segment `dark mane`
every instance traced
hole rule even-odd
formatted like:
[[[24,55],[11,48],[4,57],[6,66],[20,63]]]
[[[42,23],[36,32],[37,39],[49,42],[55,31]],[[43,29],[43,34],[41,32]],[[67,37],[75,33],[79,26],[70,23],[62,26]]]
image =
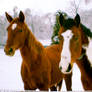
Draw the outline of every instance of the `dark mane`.
[[[65,20],[63,24],[63,26],[66,30],[69,29],[75,25],[75,23],[73,19],[71,18],[69,18]]]
[[[84,49],[82,49],[82,54],[85,53],[85,54],[81,60],[78,62],[82,62],[82,66],[84,67],[86,73],[91,77],[92,77],[92,69],[91,64],[86,54],[86,50]]]
[[[92,38],[92,34],[91,30],[81,23],[80,25],[82,29],[86,36]]]

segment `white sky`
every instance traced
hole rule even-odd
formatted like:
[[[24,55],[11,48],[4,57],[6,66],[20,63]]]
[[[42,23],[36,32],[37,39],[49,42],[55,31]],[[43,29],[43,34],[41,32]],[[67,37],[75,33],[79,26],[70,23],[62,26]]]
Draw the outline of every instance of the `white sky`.
[[[11,11],[12,10],[14,6],[19,6],[17,7],[21,10],[24,9],[29,8],[37,10],[42,10],[44,12],[51,12],[56,10],[62,7],[64,9],[67,5],[67,1],[69,0],[2,0],[2,2],[0,2],[0,13],[3,13],[5,11],[9,11],[10,10]]]
[[[2,0],[0,3],[0,14],[4,14],[5,11],[12,11],[14,6],[16,6],[21,10],[23,10],[27,8],[29,8],[39,11],[37,10],[41,10],[41,11],[46,13],[47,12],[55,12],[55,11],[60,9],[63,10],[67,9],[67,7],[68,7],[70,3],[68,3],[72,0]],[[86,9],[87,7],[87,9],[92,6],[92,3],[88,5],[84,6],[86,5],[82,2],[85,0],[81,0],[82,1],[80,6]],[[75,0],[75,1],[79,1],[80,0]]]

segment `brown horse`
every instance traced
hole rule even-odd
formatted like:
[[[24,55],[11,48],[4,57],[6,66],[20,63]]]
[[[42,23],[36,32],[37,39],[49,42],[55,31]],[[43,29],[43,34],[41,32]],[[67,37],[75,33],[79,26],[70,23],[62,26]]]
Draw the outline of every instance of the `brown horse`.
[[[89,43],[88,36],[89,38],[92,38],[92,33],[90,29],[86,27],[85,25],[82,24],[80,24],[80,27],[81,27],[80,33],[81,32],[82,35],[81,35],[81,39],[82,39],[82,46],[84,47],[84,46],[88,46]],[[71,87],[72,87],[72,72],[70,74],[65,74],[64,80],[65,80],[65,83],[66,83],[66,88],[67,88],[67,90],[71,90]],[[63,17],[65,21],[66,20],[66,21],[70,19],[68,19],[70,17],[65,13],[63,14],[62,12],[59,12],[59,17],[61,13],[62,13],[63,16],[65,17]],[[62,86],[62,79],[61,82],[58,84],[59,89],[61,89]],[[83,60],[83,58],[86,58],[83,56],[84,55],[84,53],[81,53],[80,59],[81,58],[81,60]],[[83,83],[83,85],[86,85]],[[79,20],[80,20],[80,17]],[[87,56],[85,55],[87,57]],[[65,16],[64,15],[65,15]],[[62,21],[61,21],[62,22]],[[69,25],[69,24],[68,24]],[[82,58],[81,57],[82,57]],[[87,61],[86,61],[87,62]]]
[[[67,90],[72,90],[70,89],[72,85],[72,74],[71,70],[70,72],[68,71],[72,69],[73,61],[77,59],[79,57],[80,57],[81,54],[82,44],[86,44],[84,43],[88,42],[88,38],[86,41],[82,41],[82,39],[86,37],[85,35],[83,36],[80,34],[83,33],[83,32],[80,26],[80,20],[79,15],[76,15],[75,19],[70,19],[72,18],[65,19],[63,15],[61,14],[59,18],[59,21],[61,26],[59,32],[59,38],[61,43],[63,43],[62,46],[63,44],[61,55],[61,60],[59,64],[59,66],[62,72],[66,74],[63,75],[65,75],[64,77],[65,81],[67,88]],[[59,84],[58,82],[59,89],[61,89],[62,81],[62,79]],[[62,65],[64,65],[64,70],[62,69],[63,67]],[[70,85],[67,86],[67,84],[68,84]],[[71,66],[70,64],[71,61]],[[65,37],[64,35],[65,33]],[[66,43],[65,41],[66,39]],[[66,70],[67,69],[69,70]]]
[[[10,24],[7,29],[8,33],[8,37],[6,45],[4,50],[6,54],[6,55],[13,56],[16,50],[19,49],[22,57],[23,62],[22,60],[21,73],[22,79],[24,83],[24,89],[27,90],[33,90],[39,88],[41,90],[46,90],[57,83],[62,80],[63,76],[59,68],[59,63],[61,58],[62,42],[61,43],[57,45],[53,45],[46,48],[38,41],[37,40],[34,35],[33,35],[31,31],[26,24],[24,20],[25,20],[25,17],[22,11],[20,11],[19,17],[13,19],[8,13],[6,13],[6,17]]]
[[[78,24],[77,27],[80,28],[81,39],[80,43],[81,45],[79,47],[79,51],[78,49],[79,53],[77,54],[81,53],[79,56],[80,56],[78,59],[77,55],[75,56],[76,53],[74,54],[74,58],[73,55],[73,53],[71,48],[75,48],[74,46],[75,46],[74,44],[73,46],[69,45],[72,46],[70,48],[71,56],[71,60],[73,63],[75,62],[78,66],[80,70],[81,74],[81,80],[84,90],[92,90],[92,84],[91,86],[92,80],[92,69],[91,64],[87,56],[86,51],[83,47],[86,46],[88,46],[89,42],[88,38],[85,34],[81,26],[83,25],[80,24],[80,17],[81,16],[77,15],[78,18],[76,19],[79,20],[79,24],[78,22],[79,26]],[[61,27],[60,34],[62,33],[62,27],[63,29],[66,25],[67,23],[64,25],[64,27],[63,27],[61,23]],[[64,19],[62,19],[63,17],[61,14],[61,20],[64,21]],[[74,26],[71,25],[70,29],[72,29]],[[78,38],[75,38],[75,40],[78,40],[79,36]],[[77,46],[80,44],[78,43],[76,45]],[[82,46],[82,50],[80,50],[81,48]],[[72,60],[72,59],[73,56],[73,62]],[[62,37],[61,34],[60,37]],[[75,49],[76,51],[77,53],[77,50]]]
[[[65,79],[66,86],[67,86],[67,90],[71,90],[72,82],[72,72],[70,71],[72,68],[73,62],[79,58],[81,54],[82,45],[88,44],[88,37],[84,42],[84,38],[86,38],[86,37],[83,32],[83,30],[80,25],[80,19],[79,15],[76,15],[75,19],[70,19],[72,18],[65,19],[62,14],[61,14],[59,19],[61,27],[60,26],[59,34],[59,38],[61,43],[63,43],[61,55],[61,60],[59,64],[59,66],[61,70],[61,72],[65,73],[63,78]],[[62,81],[62,79],[59,84],[58,82],[59,89],[61,89]],[[68,86],[66,85],[68,84]]]

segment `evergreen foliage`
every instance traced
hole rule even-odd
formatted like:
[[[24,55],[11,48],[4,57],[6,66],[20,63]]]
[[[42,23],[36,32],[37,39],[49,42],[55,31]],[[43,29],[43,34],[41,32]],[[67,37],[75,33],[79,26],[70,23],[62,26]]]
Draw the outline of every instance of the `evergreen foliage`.
[[[58,44],[59,42],[58,33],[60,28],[59,17],[61,13],[62,13],[64,17],[67,17],[67,14],[64,12],[59,11],[57,12],[56,13],[56,19],[53,29],[53,34],[51,38],[52,42],[51,44]]]

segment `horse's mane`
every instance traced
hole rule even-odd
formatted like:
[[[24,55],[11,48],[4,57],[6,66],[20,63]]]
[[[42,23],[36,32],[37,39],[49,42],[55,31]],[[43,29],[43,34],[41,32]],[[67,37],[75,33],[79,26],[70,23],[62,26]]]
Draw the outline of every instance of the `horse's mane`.
[[[92,38],[92,34],[91,30],[81,23],[80,25],[82,29],[86,36]]]
[[[92,77],[92,69],[91,64],[89,60],[87,55],[86,54],[86,50],[82,48],[82,54],[85,53],[85,55],[83,57],[79,62],[81,62],[83,67],[84,67],[85,71],[88,75]]]

